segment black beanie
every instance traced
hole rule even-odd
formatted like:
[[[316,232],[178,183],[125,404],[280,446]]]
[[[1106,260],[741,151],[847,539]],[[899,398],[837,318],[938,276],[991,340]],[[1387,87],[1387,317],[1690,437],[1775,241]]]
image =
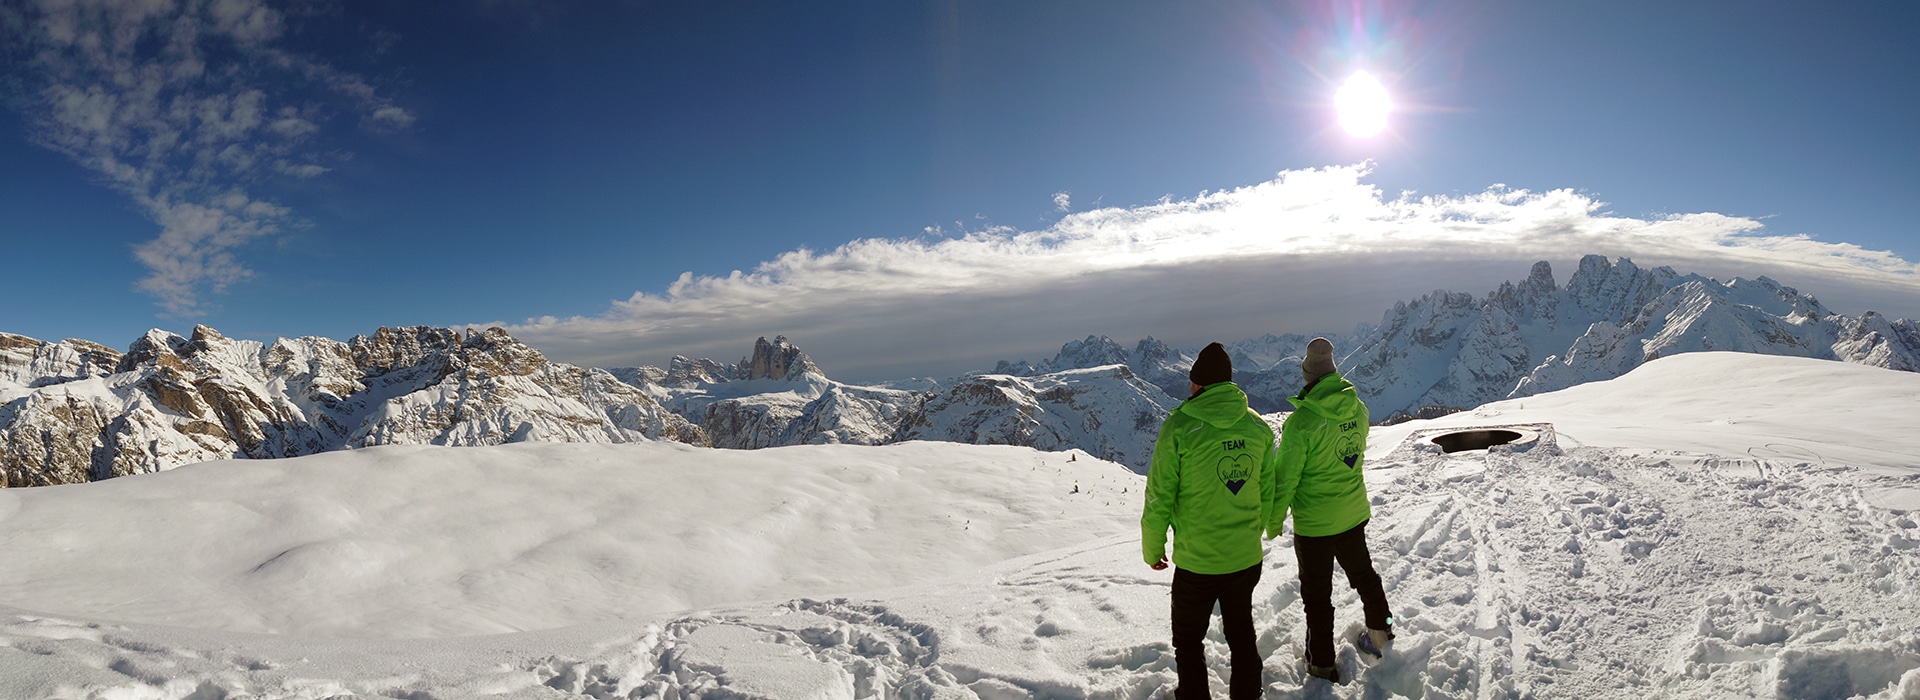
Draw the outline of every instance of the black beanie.
[[[1215,342],[1206,346],[1199,354],[1193,365],[1189,374],[1190,381],[1203,387],[1217,383],[1231,381],[1232,377],[1232,362],[1222,344]]]

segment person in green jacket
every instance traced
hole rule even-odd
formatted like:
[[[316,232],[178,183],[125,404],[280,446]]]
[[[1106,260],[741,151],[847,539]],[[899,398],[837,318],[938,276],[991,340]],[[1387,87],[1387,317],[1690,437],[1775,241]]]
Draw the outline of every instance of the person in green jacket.
[[[1202,349],[1190,371],[1191,397],[1175,409],[1161,427],[1152,456],[1141,523],[1144,562],[1157,571],[1167,568],[1168,529],[1173,529],[1172,634],[1180,700],[1210,697],[1203,643],[1216,602],[1219,607],[1231,661],[1230,696],[1236,700],[1257,698],[1262,692],[1262,661],[1256,648],[1251,596],[1260,576],[1263,554],[1262,535],[1271,521],[1276,497],[1277,442],[1272,428],[1249,407],[1245,393],[1231,382],[1232,363],[1220,342]]]
[[[1298,395],[1289,399],[1296,409],[1282,422],[1275,502],[1267,529],[1277,535],[1291,509],[1307,630],[1306,661],[1308,674],[1340,683],[1333,642],[1332,568],[1336,559],[1363,603],[1367,630],[1359,635],[1355,645],[1363,652],[1378,657],[1392,636],[1390,611],[1380,579],[1372,565],[1364,531],[1372,513],[1362,470],[1370,417],[1354,386],[1336,371],[1331,342],[1317,337],[1309,345],[1301,367],[1306,385]]]

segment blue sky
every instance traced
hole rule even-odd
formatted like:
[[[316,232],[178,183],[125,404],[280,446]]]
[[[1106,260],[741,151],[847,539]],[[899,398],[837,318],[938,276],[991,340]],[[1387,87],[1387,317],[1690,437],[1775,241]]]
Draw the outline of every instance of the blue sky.
[[[1546,258],[1564,280],[1581,253],[1598,253],[1720,277],[1770,275],[1845,311],[1920,317],[1920,241],[1911,193],[1920,190],[1920,46],[1908,36],[1920,22],[1914,3],[1795,3],[1197,2],[473,3],[44,0],[3,9],[6,110],[0,113],[0,236],[10,291],[0,303],[0,330],[43,338],[82,337],[121,347],[151,326],[183,332],[201,322],[237,337],[364,334],[382,325],[502,323],[556,359],[605,366],[664,362],[672,353],[737,358],[758,335],[788,334],[836,377],[865,378],[983,368],[999,358],[1036,357],[1087,333],[1197,344],[1277,332],[1339,332],[1435,287],[1482,293]],[[1397,103],[1385,134],[1355,139],[1334,126],[1332,92],[1355,68],[1379,74]]]

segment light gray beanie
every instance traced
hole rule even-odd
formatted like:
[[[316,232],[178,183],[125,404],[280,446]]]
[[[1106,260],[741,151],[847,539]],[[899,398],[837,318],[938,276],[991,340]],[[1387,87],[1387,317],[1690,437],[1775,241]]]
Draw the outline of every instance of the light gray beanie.
[[[1301,366],[1304,379],[1308,382],[1313,382],[1323,376],[1337,371],[1333,361],[1333,344],[1323,337],[1317,337],[1308,344],[1306,355]]]

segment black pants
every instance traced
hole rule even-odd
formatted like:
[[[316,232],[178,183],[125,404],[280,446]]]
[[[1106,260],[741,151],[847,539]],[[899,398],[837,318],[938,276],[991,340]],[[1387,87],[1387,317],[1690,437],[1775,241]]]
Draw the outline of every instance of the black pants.
[[[1210,698],[1207,669],[1203,643],[1215,603],[1219,604],[1225,637],[1229,647],[1231,664],[1230,697],[1237,700],[1258,698],[1262,692],[1262,660],[1257,650],[1252,615],[1252,593],[1260,578],[1261,566],[1257,564],[1241,571],[1227,574],[1202,574],[1176,568],[1172,589],[1172,633],[1178,677],[1177,699]]]
[[[1333,566],[1336,560],[1345,572],[1350,585],[1362,598],[1367,628],[1387,629],[1391,613],[1384,594],[1381,579],[1372,566],[1364,532],[1366,521],[1345,532],[1329,536],[1295,536],[1294,548],[1298,559],[1307,630],[1307,651],[1309,663],[1316,666],[1333,666],[1335,659],[1333,629],[1334,608],[1331,601]]]

